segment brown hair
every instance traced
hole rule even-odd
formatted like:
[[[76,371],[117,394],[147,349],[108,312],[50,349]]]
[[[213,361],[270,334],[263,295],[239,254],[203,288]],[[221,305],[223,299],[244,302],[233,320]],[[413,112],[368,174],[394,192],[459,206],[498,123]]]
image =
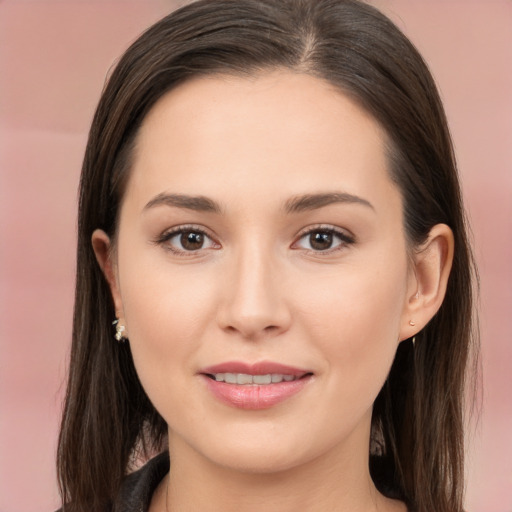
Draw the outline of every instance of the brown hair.
[[[82,170],[79,207],[77,274],[72,351],[67,392],[58,448],[58,474],[65,511],[109,510],[124,475],[131,469],[134,456],[146,456],[164,447],[167,425],[148,399],[138,380],[128,344],[115,344],[111,322],[115,314],[110,292],[91,248],[91,233],[98,227],[115,237],[118,209],[129,172],[133,146],[140,124],[157,100],[177,85],[193,77],[215,73],[247,75],[279,67],[313,75],[333,84],[367,110],[383,127],[389,138],[390,175],[403,193],[404,221],[409,244],[413,248],[422,243],[435,223],[448,223],[455,236],[455,253],[445,301],[431,322],[417,335],[414,347],[410,339],[400,344],[389,376],[374,405],[370,465],[373,479],[383,494],[402,499],[416,512],[458,512],[462,511],[463,473],[463,396],[472,337],[474,267],[468,241],[453,149],[442,105],[432,77],[418,52],[394,24],[374,8],[356,0],[202,0],[179,9],[148,29],[123,55],[105,87],[91,127]]]

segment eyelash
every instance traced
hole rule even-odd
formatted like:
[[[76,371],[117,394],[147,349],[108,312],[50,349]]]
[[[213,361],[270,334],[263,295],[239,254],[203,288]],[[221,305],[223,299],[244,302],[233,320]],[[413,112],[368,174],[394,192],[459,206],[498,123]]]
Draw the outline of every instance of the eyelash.
[[[292,248],[299,243],[302,239],[315,233],[325,233],[338,238],[341,242],[334,247],[324,250],[304,249],[306,252],[321,256],[328,255],[343,249],[347,246],[352,244],[356,241],[354,237],[345,231],[330,226],[320,225],[310,227],[299,233],[297,241],[292,244]],[[174,247],[168,242],[178,235],[189,232],[191,233],[200,234],[211,241],[212,244],[218,246],[214,248],[221,247],[206,230],[198,226],[192,225],[183,225],[165,232],[155,240],[155,244],[165,245],[166,249],[178,255],[188,257],[196,255],[201,249],[205,249],[204,247],[194,250],[185,250]]]
[[[318,225],[314,226],[311,226],[299,233],[297,242],[293,242],[295,246],[298,242],[308,236],[310,236],[314,233],[325,233],[338,238],[340,242],[337,246],[324,250],[305,249],[307,252],[316,256],[327,256],[344,249],[348,246],[355,243],[355,237],[343,230],[327,225]]]
[[[166,249],[180,256],[195,256],[202,248],[195,251],[189,251],[177,248],[168,243],[173,238],[178,235],[189,232],[203,235],[207,239],[211,240],[213,244],[220,246],[207,231],[200,227],[195,225],[182,225],[165,232],[156,239],[155,242],[160,245],[165,245]]]

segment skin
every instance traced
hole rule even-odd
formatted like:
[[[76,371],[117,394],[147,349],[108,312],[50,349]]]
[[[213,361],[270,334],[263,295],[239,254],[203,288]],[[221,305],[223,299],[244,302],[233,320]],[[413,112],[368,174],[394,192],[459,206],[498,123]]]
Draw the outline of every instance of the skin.
[[[97,229],[91,242],[109,283],[120,322],[125,325],[137,372],[150,399],[168,424],[172,470],[154,495],[150,511],[173,510],[238,511],[279,511],[404,511],[406,506],[379,494],[368,472],[368,450],[372,404],[386,378],[399,342],[416,334],[433,316],[443,300],[453,252],[453,237],[447,225],[436,225],[422,248],[407,248],[403,225],[401,193],[388,175],[384,133],[372,118],[339,91],[315,77],[284,71],[275,71],[250,78],[219,76],[191,80],[162,97],[145,119],[139,133],[134,162],[121,208],[116,247],[104,232]],[[234,360],[252,362],[273,361],[310,370],[314,375],[300,393],[269,409],[249,411],[228,406],[213,397],[198,374],[202,367]],[[285,204],[297,196],[320,193],[347,193],[362,200],[336,202],[304,211],[285,212]],[[200,211],[164,204],[147,204],[166,193],[208,197],[219,204],[220,212]],[[170,230],[182,226],[207,232],[202,248],[185,252],[178,235],[163,240]],[[329,249],[317,249],[307,231],[326,234],[328,228],[338,230]]]

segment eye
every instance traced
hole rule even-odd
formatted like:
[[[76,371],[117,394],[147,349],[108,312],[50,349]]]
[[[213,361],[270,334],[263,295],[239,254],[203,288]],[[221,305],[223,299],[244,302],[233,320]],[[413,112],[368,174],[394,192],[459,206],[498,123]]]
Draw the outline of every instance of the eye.
[[[307,250],[317,252],[330,252],[344,247],[347,245],[354,243],[354,238],[343,231],[330,227],[321,227],[317,228],[311,229],[304,233],[294,245]]]
[[[202,249],[218,248],[219,246],[206,232],[201,229],[193,227],[180,227],[166,232],[156,241],[175,253],[187,253],[196,252]]]

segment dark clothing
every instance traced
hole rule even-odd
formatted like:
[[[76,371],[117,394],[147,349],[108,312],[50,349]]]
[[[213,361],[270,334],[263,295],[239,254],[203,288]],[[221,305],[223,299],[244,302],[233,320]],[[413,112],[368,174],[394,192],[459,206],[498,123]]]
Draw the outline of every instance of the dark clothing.
[[[116,512],[146,512],[148,511],[152,496],[158,486],[169,470],[169,456],[168,452],[163,452],[146,463],[143,467],[127,476],[124,480],[118,497],[115,502],[113,510]]]
[[[111,507],[107,507],[109,511],[116,512],[147,512],[149,508],[153,494],[160,483],[169,470],[169,456],[168,452],[163,452],[149,461],[141,468],[125,477],[118,495]],[[65,508],[73,510],[73,506]],[[62,512],[62,508],[57,511],[55,512]]]
[[[168,452],[164,452],[150,460],[142,467],[138,470],[128,475],[123,482],[118,496],[114,503],[113,512],[147,512],[149,508],[153,494],[158,486],[169,470],[170,465]]]

